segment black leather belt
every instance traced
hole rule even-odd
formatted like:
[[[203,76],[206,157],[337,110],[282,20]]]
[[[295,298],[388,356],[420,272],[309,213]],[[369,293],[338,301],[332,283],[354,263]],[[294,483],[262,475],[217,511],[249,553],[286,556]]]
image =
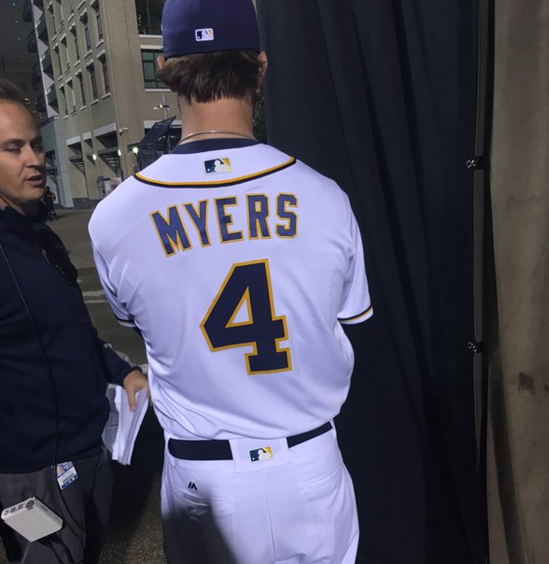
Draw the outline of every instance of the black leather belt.
[[[233,458],[229,440],[202,440],[194,441],[174,439],[169,439],[168,444],[168,449],[171,455],[178,459],[191,460],[232,460]],[[325,433],[333,427],[329,421],[318,428],[296,435],[286,438],[289,449],[293,447]],[[266,444],[270,441],[265,440]]]

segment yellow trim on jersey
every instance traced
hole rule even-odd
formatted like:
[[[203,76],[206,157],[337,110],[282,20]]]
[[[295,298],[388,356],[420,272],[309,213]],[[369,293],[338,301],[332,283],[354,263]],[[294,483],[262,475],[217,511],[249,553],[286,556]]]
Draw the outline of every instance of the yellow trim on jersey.
[[[357,315],[349,318],[340,318],[339,321],[344,324],[354,322],[362,319],[366,317],[372,313],[373,309],[372,304],[368,309],[360,314]]]
[[[261,193],[257,194],[246,194],[246,211],[248,227],[248,240],[268,239],[272,238],[268,221],[270,217],[269,198],[268,194]],[[252,224],[250,220],[250,198],[254,197],[256,196],[263,196],[266,201],[266,214],[264,218],[265,224],[267,231],[267,236],[263,236],[259,218],[254,219],[254,227],[256,228],[257,234],[254,238],[251,233],[252,229]],[[254,213],[259,214],[262,210],[258,208],[257,204],[261,205],[261,201],[254,201]]]
[[[244,293],[239,303],[236,307],[233,313],[225,327],[225,329],[228,329],[241,326],[252,325],[254,323],[250,297],[249,288],[247,288]],[[245,302],[247,309],[247,314],[248,318],[246,321],[238,322],[234,321],[241,309]]]
[[[272,173],[296,163],[295,157],[291,157],[289,160],[279,165],[254,173],[236,178],[217,181],[176,182],[166,182],[152,179],[145,177],[138,172],[134,174],[137,179],[154,185],[181,187],[203,187],[201,186],[209,187],[220,186],[238,183],[251,180]]]
[[[219,235],[220,244],[226,244],[243,241],[244,240],[243,231],[241,230],[233,231],[229,231],[229,227],[234,226],[233,214],[226,212],[225,208],[230,206],[234,207],[238,206],[238,196],[227,196],[216,198],[214,198],[216,216]],[[223,213],[223,217],[227,218],[227,222],[224,224],[220,218],[218,202],[221,200],[228,200],[232,198],[234,199],[234,203],[227,202],[227,203],[221,205]],[[224,225],[227,236],[236,236],[239,238],[228,239],[230,240],[224,240],[222,230],[222,223]]]
[[[211,244],[208,228],[208,213],[209,209],[208,207],[209,199],[197,201],[200,209],[200,204],[204,203],[206,204],[204,214],[204,219],[200,216],[194,204],[190,202],[182,204],[191,222],[194,226],[198,234],[200,241],[201,247],[204,248],[209,247]],[[202,241],[203,237],[200,229],[195,220],[191,215],[189,211],[188,206],[192,208],[200,220],[204,222],[204,228],[205,232],[204,234],[207,240],[206,245]]]
[[[299,203],[296,195],[292,193],[281,192],[276,195],[276,216],[283,222],[289,222],[285,225],[281,224],[275,224],[275,232],[277,237],[285,239],[295,239],[298,235],[298,217],[296,213],[287,209],[287,206],[291,208],[298,208]],[[279,227],[283,230],[290,230],[292,222],[292,219],[288,217],[280,217],[278,211],[279,198],[283,196],[291,196],[295,198],[295,204],[291,204],[286,199],[283,203],[283,213],[290,214],[295,218],[295,234],[291,236],[285,235],[281,235],[279,232]]]

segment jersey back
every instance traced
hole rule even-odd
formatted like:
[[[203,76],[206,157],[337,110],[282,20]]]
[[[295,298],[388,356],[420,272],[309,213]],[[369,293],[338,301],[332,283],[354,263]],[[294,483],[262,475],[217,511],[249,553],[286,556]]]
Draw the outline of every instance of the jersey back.
[[[276,438],[304,432],[332,419],[339,411],[348,391],[355,356],[340,324],[361,322],[372,315],[359,230],[347,196],[337,185],[300,162],[271,147],[259,144],[240,148],[210,149],[196,153],[165,155],[141,173],[121,184],[95,211],[89,227],[98,270],[107,298],[121,323],[139,328],[146,345],[152,396],[157,415],[168,437],[187,439]]]

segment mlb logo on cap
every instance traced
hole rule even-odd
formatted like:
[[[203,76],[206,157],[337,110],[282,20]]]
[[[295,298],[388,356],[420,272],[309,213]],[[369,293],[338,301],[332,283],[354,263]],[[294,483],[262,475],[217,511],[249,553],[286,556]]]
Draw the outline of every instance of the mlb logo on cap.
[[[161,24],[165,59],[194,54],[236,50],[252,50],[260,53],[260,44],[256,13],[252,0],[166,0],[164,4]]]
[[[208,29],[199,29],[195,30],[195,37],[196,41],[213,41],[214,39],[214,30],[210,28]]]

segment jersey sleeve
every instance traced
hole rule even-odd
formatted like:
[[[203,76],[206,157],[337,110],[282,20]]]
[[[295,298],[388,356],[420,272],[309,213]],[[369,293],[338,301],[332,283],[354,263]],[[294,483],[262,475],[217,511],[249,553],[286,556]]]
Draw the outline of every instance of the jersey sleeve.
[[[339,322],[343,324],[356,324],[365,321],[371,317],[373,313],[365,267],[362,241],[358,224],[354,215],[351,210],[350,227],[350,234],[353,250],[349,259],[349,263],[338,317]]]
[[[92,240],[92,249],[97,271],[105,294],[111,308],[116,318],[120,324],[126,327],[135,328],[136,326],[132,317],[118,299],[116,290],[110,280],[107,264],[100,252]]]

